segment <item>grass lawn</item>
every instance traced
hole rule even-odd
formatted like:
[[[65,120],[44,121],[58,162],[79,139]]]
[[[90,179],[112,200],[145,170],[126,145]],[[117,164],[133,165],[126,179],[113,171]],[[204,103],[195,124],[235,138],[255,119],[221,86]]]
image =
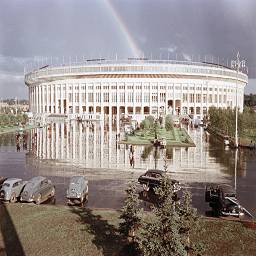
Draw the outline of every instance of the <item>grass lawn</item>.
[[[168,131],[167,132],[165,128],[162,128],[158,130],[158,138],[165,138],[168,146],[182,146],[186,147],[195,146],[194,142],[192,140],[184,128],[175,128],[175,126],[172,130]],[[120,142],[122,143],[138,145],[152,145],[151,141],[154,140],[155,136],[154,130],[152,129],[145,130],[141,129],[142,130],[137,130],[134,135],[128,135],[126,140]]]
[[[78,255],[118,255],[125,244],[124,240],[117,231],[119,220],[119,212],[115,210],[109,210],[105,209],[97,210],[93,210],[74,207],[43,205],[37,206],[33,204],[18,204],[0,205],[0,221],[1,225],[0,244],[0,253],[7,251],[8,255],[22,255],[20,252],[23,251],[23,255],[69,255],[67,256]],[[202,230],[192,235],[191,239],[195,241],[201,241],[205,250],[203,254],[208,256],[227,255],[256,255],[256,230],[251,229],[244,227],[241,223],[223,220],[202,218],[200,222]]]

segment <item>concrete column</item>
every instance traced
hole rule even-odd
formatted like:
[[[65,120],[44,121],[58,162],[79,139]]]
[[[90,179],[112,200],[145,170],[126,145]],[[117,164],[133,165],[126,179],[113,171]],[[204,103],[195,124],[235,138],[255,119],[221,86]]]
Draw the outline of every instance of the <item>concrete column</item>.
[[[39,113],[40,112],[39,101],[39,87],[37,84],[36,86],[35,89],[36,87],[35,94],[35,99],[36,109],[36,113]]]
[[[113,123],[112,116],[112,94],[110,88],[108,92],[109,92],[109,130],[111,126],[111,130],[112,128],[112,121]]]
[[[78,87],[79,85],[78,89],[79,87],[79,114],[81,115],[83,111],[82,110],[82,95],[81,84],[79,83]]]
[[[55,84],[54,86],[55,94],[54,101],[55,105],[54,103],[55,107],[55,113],[58,113],[58,102],[57,98],[58,100],[57,93],[58,93],[57,88],[57,84]]]
[[[104,109],[103,94],[103,86],[101,82],[100,84],[100,111],[102,112],[100,112],[102,120],[103,120],[103,127],[104,125]]]
[[[42,93],[42,113],[47,113],[47,112],[45,108],[46,108],[46,91],[47,85],[44,84],[43,86]]]
[[[52,84],[50,87],[51,101],[50,99],[51,113],[54,113],[54,104],[55,100],[54,99],[54,95],[55,85]]]
[[[203,100],[203,84],[201,84],[201,102],[200,106],[201,104],[200,111],[200,117],[202,120],[203,116],[203,105],[204,107]]]
[[[88,85],[86,85],[85,89],[86,87],[86,96],[85,94],[86,102],[86,112],[88,115],[89,111],[89,104],[88,97],[89,99],[88,94],[88,90],[89,92],[88,87]]]
[[[31,85],[30,90],[30,111],[33,112],[34,112],[33,107],[34,109],[33,95],[33,88]]]
[[[69,112],[69,86],[70,85],[66,84],[65,94],[66,104],[66,110],[65,114],[67,114],[68,116]]]
[[[126,82],[124,83],[125,89],[125,100],[124,104],[125,108],[125,116],[127,116],[128,112],[128,93],[127,86]]]
[[[30,98],[30,86],[28,86],[28,93],[29,107],[29,111],[31,111]]]
[[[117,109],[116,120],[117,134],[121,133],[120,132],[120,93],[118,84],[116,82],[117,93],[116,91],[117,95],[116,102],[115,104]]]
[[[93,83],[93,114],[96,114],[96,85],[97,84]]]
[[[46,88],[46,113],[49,113],[49,87],[48,89],[49,85],[47,83]]]
[[[54,151],[54,142],[55,144],[54,140],[55,134],[54,128],[54,124],[52,122],[51,127],[51,140],[49,144],[50,144],[49,149],[50,152],[49,153],[51,159],[53,159]]]
[[[35,99],[36,113],[40,112],[39,111],[38,104],[38,86],[36,86],[35,89]]]
[[[75,95],[76,97],[75,92],[75,86],[72,82],[72,114],[75,114]]]
[[[64,85],[65,84],[61,84],[60,87],[60,110],[61,114],[64,114],[64,104],[63,99],[64,101],[64,94],[63,96],[64,92],[64,87],[63,89]]]

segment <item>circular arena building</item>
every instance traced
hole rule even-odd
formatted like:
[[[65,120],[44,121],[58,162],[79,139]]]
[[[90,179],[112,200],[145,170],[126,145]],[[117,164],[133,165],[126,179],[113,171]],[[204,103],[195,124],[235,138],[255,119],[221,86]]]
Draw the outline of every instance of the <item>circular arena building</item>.
[[[178,115],[185,115],[189,114],[200,119],[207,114],[209,107],[234,108],[237,100],[238,110],[243,111],[244,88],[248,81],[248,76],[241,72],[237,72],[225,66],[210,63],[200,62],[135,59],[130,59],[122,61],[98,59],[78,63],[55,66],[48,65],[28,73],[25,76],[25,82],[29,90],[30,111],[37,117],[51,115],[63,115],[69,118],[94,119],[105,119],[103,117],[130,116],[139,121],[149,114],[158,116],[170,113]]]

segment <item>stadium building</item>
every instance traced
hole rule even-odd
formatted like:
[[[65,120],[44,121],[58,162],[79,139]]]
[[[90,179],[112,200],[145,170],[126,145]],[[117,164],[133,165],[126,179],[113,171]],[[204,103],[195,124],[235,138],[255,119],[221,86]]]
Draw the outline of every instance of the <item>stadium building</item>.
[[[30,110],[35,116],[62,115],[72,119],[79,117],[83,119],[94,118],[114,117],[123,115],[130,116],[140,121],[146,115],[154,115],[158,116],[170,113],[180,115],[191,115],[200,118],[207,114],[209,107],[234,108],[237,100],[238,110],[243,111],[244,88],[248,81],[248,76],[241,72],[237,72],[225,66],[209,63],[181,61],[130,59],[124,61],[97,59],[73,64],[54,66],[44,66],[25,75],[25,82],[28,87],[29,95]]]

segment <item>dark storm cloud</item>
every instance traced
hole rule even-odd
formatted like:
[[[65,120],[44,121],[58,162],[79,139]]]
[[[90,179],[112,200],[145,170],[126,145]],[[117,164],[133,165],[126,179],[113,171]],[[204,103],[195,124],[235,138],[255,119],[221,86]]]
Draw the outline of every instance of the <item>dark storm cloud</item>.
[[[256,0],[163,0],[90,0],[86,1],[56,0],[31,0],[15,1],[1,0],[0,7],[0,96],[5,97],[13,94],[12,88],[18,88],[15,92],[21,97],[26,97],[27,92],[23,80],[23,67],[36,58],[41,60],[40,56],[54,56],[67,61],[71,55],[75,60],[75,56],[91,58],[103,56],[107,57],[114,56],[117,52],[119,57],[129,57],[132,53],[124,33],[121,23],[125,24],[126,30],[131,36],[137,47],[147,55],[157,58],[183,58],[196,60],[203,59],[207,56],[211,60],[213,55],[215,60],[226,64],[227,59],[234,58],[238,50],[247,61],[249,68],[249,77],[256,78],[256,53],[255,49],[256,39],[256,19],[254,13],[256,6]],[[120,18],[118,23],[109,7],[110,3]],[[249,91],[254,90],[249,84]]]

